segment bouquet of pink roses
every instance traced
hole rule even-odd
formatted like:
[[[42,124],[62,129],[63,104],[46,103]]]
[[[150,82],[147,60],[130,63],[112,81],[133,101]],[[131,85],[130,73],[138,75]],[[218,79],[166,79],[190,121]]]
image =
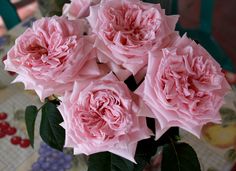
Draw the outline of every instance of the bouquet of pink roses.
[[[71,4],[65,4],[62,16],[55,16],[41,19],[37,21],[18,38],[4,61],[6,70],[16,72],[18,75],[14,82],[23,82],[26,89],[34,90],[44,104],[38,110],[36,106],[27,106],[26,111],[26,124],[32,147],[34,143],[34,126],[37,113],[42,109],[42,117],[40,125],[40,134],[43,140],[52,147],[61,150],[65,147],[73,148],[75,154],[84,154],[89,155],[88,171],[103,171],[107,170],[122,171],[141,171],[156,152],[157,147],[163,146],[161,167],[163,171],[180,170],[178,171],[201,170],[196,154],[188,144],[178,141],[176,130],[170,127],[179,127],[199,137],[202,126],[209,122],[219,123],[221,119],[218,111],[222,105],[224,96],[230,88],[219,65],[203,47],[184,36],[180,37],[174,29],[179,16],[167,16],[159,4],[146,3],[139,0],[72,0]]]

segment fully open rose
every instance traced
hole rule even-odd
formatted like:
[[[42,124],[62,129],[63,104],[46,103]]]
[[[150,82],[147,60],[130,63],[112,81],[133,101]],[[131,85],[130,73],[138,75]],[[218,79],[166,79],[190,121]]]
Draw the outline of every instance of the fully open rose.
[[[202,126],[208,122],[220,122],[220,116],[218,112],[223,102],[223,97],[230,88],[225,78],[220,66],[210,55],[206,50],[185,36],[179,39],[174,43],[173,47],[150,53],[147,74],[145,80],[136,92],[138,94],[142,97],[144,102],[149,108],[153,114],[148,115],[157,119],[156,130],[157,138],[169,128],[173,126],[178,126],[198,136],[199,137]]]
[[[147,64],[148,58],[148,51],[165,47],[170,43],[170,37],[175,35],[174,31],[178,16],[166,16],[159,4],[155,4],[145,3],[138,0],[102,0],[99,4],[90,8],[90,13],[88,20],[92,28],[92,31],[98,36],[95,45],[104,55],[99,56],[100,61],[106,63],[113,62],[127,69],[135,75],[135,74]]]
[[[41,100],[50,95],[53,94],[63,95],[65,91],[72,89],[73,81],[83,76],[87,77],[99,75],[99,71],[96,65],[95,53],[93,49],[93,39],[89,37],[82,37],[83,31],[83,23],[79,20],[70,21],[63,17],[57,17],[55,16],[51,18],[44,18],[37,21],[33,24],[32,28],[27,29],[16,41],[15,44],[8,53],[7,58],[4,62],[6,70],[15,72],[19,74],[15,80],[15,82],[22,82],[25,84],[25,88],[35,90]]]
[[[75,82],[75,84],[72,92],[66,93],[62,100],[61,104],[59,108],[64,120],[62,124],[66,132],[65,147],[72,147],[75,154],[83,153],[88,155],[91,154],[104,151],[108,151],[128,159],[134,162],[134,156],[137,144],[137,142],[150,136],[151,132],[147,127],[145,117],[137,117],[136,115],[138,112],[139,108],[136,104],[132,94],[124,83],[120,81],[112,74],[109,74],[100,80],[93,81]]]

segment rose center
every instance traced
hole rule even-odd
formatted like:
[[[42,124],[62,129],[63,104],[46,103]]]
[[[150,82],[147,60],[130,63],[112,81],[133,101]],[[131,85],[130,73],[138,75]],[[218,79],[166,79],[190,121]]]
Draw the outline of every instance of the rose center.
[[[106,16],[109,21],[109,24],[108,24],[105,32],[106,36],[110,41],[114,41],[118,36],[121,44],[126,45],[135,45],[142,44],[144,40],[145,41],[152,41],[156,39],[156,35],[158,28],[160,24],[159,20],[156,19],[156,11],[152,9],[150,11],[146,11],[140,8],[140,7],[136,5],[132,6],[124,5],[118,9],[110,8],[106,11],[107,15]]]
[[[83,126],[88,134],[90,134],[93,138],[98,139],[107,140],[111,139],[115,136],[113,135],[121,134],[125,134],[125,132],[129,127],[126,122],[128,116],[125,116],[126,112],[122,103],[118,95],[114,92],[110,90],[97,90],[99,91],[90,92],[85,101],[88,107],[82,111],[78,111],[81,115],[78,117]]]
[[[40,46],[42,45],[35,44],[37,45],[32,44],[28,46],[26,50],[30,53],[32,54],[36,54],[34,55],[34,59],[36,59],[36,60],[40,58],[40,57],[44,55],[48,55],[48,51],[47,48]]]

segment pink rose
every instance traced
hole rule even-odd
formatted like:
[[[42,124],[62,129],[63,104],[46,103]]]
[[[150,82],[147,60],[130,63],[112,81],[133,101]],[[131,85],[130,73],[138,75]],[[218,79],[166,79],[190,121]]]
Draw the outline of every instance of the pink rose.
[[[100,61],[105,63],[114,62],[119,65],[130,71],[135,75],[138,71],[146,65],[148,60],[148,51],[155,49],[163,48],[168,45],[171,39],[170,36],[175,35],[174,31],[178,16],[166,16],[159,4],[153,4],[141,2],[140,0],[102,0],[100,4],[91,7],[90,12],[90,16],[87,18],[92,28],[92,31],[98,36],[95,45],[104,55],[99,56]]]
[[[220,120],[219,110],[223,102],[223,98],[230,88],[230,87],[225,78],[220,66],[210,55],[205,49],[185,36],[178,39],[171,48],[166,48],[161,51],[150,53],[147,73],[145,80],[136,92],[140,96],[142,97],[144,102],[149,108],[153,114],[153,117],[157,119],[156,130],[157,133],[156,138],[160,136],[169,128],[173,126],[178,126],[200,137],[200,132],[203,125],[209,122],[219,122]],[[146,111],[146,115],[150,115]]]
[[[99,75],[99,71],[95,59],[95,53],[93,50],[93,41],[90,37],[82,38],[82,33],[80,28],[82,27],[81,22],[78,20],[70,21],[65,18],[55,16],[51,18],[44,18],[37,21],[33,24],[32,28],[27,29],[16,41],[15,44],[9,52],[7,58],[4,62],[6,70],[16,72],[18,75],[14,82],[22,82],[25,84],[25,88],[35,90],[41,100],[48,96],[53,94],[62,95],[64,94],[65,90],[70,90],[73,86],[73,81],[80,78]]]
[[[75,154],[83,153],[88,155],[99,152],[105,151],[109,151],[113,153],[135,162],[134,157],[137,144],[138,141],[144,139],[149,138],[151,133],[147,127],[145,117],[137,117],[136,115],[139,109],[134,101],[135,99],[125,84],[117,79],[114,75],[111,73],[99,80],[93,81],[75,82],[73,90],[74,91],[66,93],[62,100],[61,105],[58,107],[63,117],[64,121],[61,125],[65,128],[66,134],[65,143],[65,147],[72,147]]]
[[[69,17],[69,19],[83,18],[88,16],[89,14],[89,9],[91,5],[95,5],[99,3],[101,1],[99,0],[71,0],[71,3],[69,4],[65,4],[63,8],[63,13],[64,15]]]

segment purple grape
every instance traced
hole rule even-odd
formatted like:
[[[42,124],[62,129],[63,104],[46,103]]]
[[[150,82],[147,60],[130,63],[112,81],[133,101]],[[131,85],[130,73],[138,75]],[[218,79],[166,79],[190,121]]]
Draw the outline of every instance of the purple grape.
[[[58,155],[58,158],[63,158],[66,154],[62,152],[61,151]]]
[[[38,171],[40,168],[40,164],[38,163],[34,163],[32,166],[32,171]]]
[[[50,167],[50,163],[45,162],[41,164],[41,168],[45,169],[45,170],[49,168]]]
[[[46,149],[43,155],[46,157],[47,156],[49,156],[53,153],[51,151],[47,149],[47,151]]]
[[[64,171],[72,167],[72,155],[66,154],[57,150],[51,148],[51,147],[44,143],[41,143],[38,151],[39,153],[39,157],[37,161],[32,165],[32,171]]]
[[[65,169],[63,168],[58,168],[58,170],[56,171],[65,171]]]
[[[43,164],[45,161],[45,157],[40,156],[38,159],[38,163],[41,164]]]
[[[51,152],[53,150],[50,146],[49,147],[46,143],[43,147],[45,150]]]
[[[44,143],[40,143],[40,148],[47,149],[48,147],[48,145]]]
[[[58,153],[61,152],[55,149],[52,149],[51,147],[52,152]]]
[[[64,157],[65,161],[69,162],[72,161],[72,156],[68,154],[67,153]]]
[[[60,153],[57,152],[51,152],[51,157],[56,158],[58,158],[58,154]]]
[[[52,164],[51,166],[51,170],[53,171],[57,171],[59,169],[59,165],[57,164]]]
[[[45,148],[40,148],[39,150],[39,154],[42,155],[45,153]]]
[[[36,171],[46,171],[44,169],[40,168]]]
[[[50,156],[47,156],[45,159],[45,161],[51,164],[54,163],[55,160],[53,160],[55,159]]]
[[[59,165],[64,165],[65,162],[66,164],[66,162],[62,157],[58,162]]]

